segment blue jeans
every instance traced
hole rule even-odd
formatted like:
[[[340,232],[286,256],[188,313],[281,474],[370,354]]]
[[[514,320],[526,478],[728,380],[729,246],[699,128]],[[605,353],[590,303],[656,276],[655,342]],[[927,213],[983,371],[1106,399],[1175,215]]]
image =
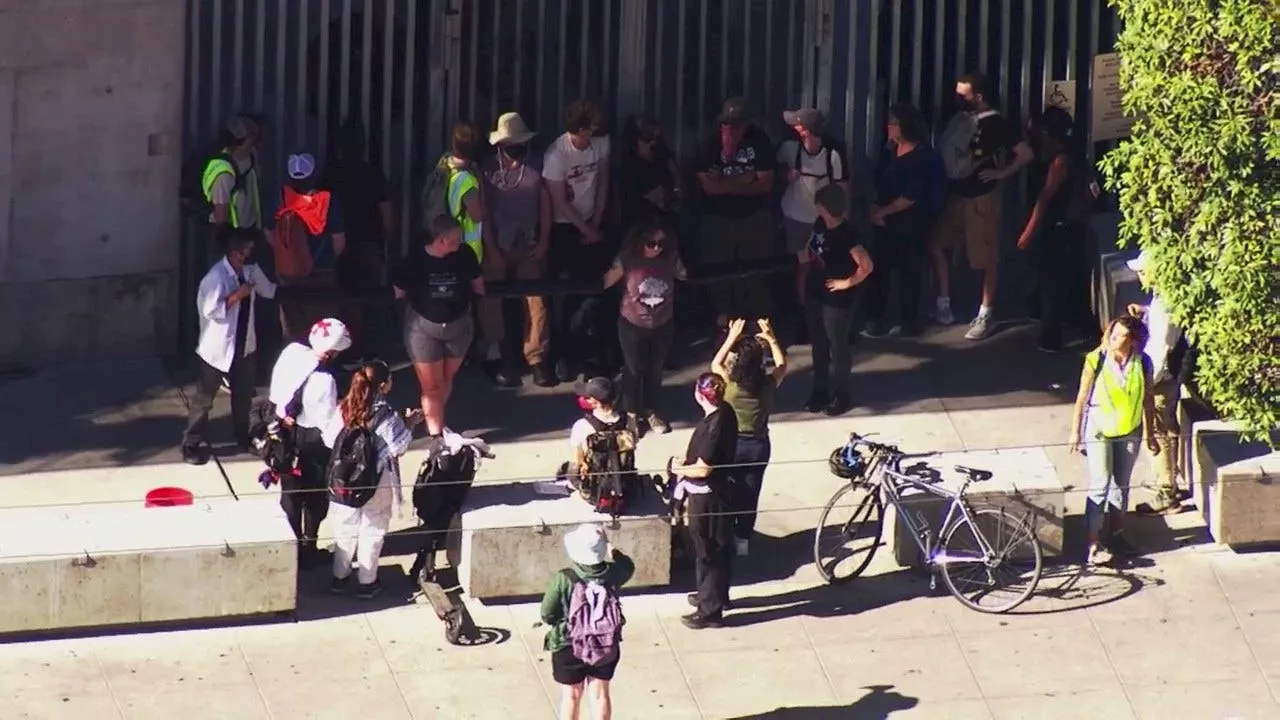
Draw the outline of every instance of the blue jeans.
[[[771,445],[768,436],[740,435],[737,442],[733,468],[730,473],[732,492],[732,504],[734,537],[746,541],[752,537],[757,519],[759,502],[765,470],[771,455]]]
[[[1086,519],[1089,532],[1095,535],[1101,530],[1107,509],[1123,513],[1127,508],[1130,479],[1141,447],[1140,429],[1127,435],[1114,438],[1098,437],[1087,441],[1085,445],[1089,480],[1087,492]]]

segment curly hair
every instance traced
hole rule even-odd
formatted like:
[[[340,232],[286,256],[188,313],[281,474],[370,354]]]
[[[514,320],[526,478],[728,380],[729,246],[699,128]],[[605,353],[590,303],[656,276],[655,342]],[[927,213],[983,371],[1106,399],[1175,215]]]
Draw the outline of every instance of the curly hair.
[[[752,337],[747,337],[739,340],[734,349],[736,357],[729,371],[728,380],[732,382],[752,396],[757,396],[767,378],[764,365],[764,349],[760,341]]]
[[[374,404],[378,396],[378,391],[390,378],[390,370],[387,364],[378,359],[367,363],[354,372],[348,393],[341,400],[339,407],[345,426],[368,429],[374,413]]]

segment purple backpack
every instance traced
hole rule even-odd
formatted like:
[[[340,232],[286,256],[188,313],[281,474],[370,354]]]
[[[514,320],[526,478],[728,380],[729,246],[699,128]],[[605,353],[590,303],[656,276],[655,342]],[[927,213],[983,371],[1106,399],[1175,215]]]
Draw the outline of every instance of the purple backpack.
[[[619,598],[613,586],[594,580],[583,580],[567,568],[564,575],[573,582],[570,601],[566,619],[572,655],[588,666],[601,666],[616,661],[619,656],[622,628],[625,622]]]

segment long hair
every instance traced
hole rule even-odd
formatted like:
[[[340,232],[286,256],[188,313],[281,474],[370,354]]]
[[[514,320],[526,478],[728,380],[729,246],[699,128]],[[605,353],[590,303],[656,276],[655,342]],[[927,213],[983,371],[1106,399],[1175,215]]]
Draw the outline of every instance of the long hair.
[[[620,253],[626,261],[644,257],[644,244],[659,233],[663,234],[663,253],[660,257],[670,258],[673,262],[676,253],[675,242],[675,236],[671,228],[659,219],[652,219],[640,223],[632,227],[624,238],[620,249]]]
[[[354,372],[349,389],[339,404],[339,408],[346,427],[372,429],[368,426],[373,417],[375,400],[378,396],[378,390],[390,379],[390,369],[384,362],[376,360],[367,363]]]
[[[729,370],[728,380],[742,388],[751,396],[758,396],[767,378],[764,366],[764,357],[762,344],[756,338],[748,337],[740,340],[736,345],[735,351],[736,357]]]

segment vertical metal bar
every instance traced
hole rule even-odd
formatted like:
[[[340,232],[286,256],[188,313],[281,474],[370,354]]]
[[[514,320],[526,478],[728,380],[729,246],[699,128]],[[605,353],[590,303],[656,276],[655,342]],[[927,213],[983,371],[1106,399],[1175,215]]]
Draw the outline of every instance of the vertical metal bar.
[[[468,4],[472,5],[473,11],[469,20],[470,27],[469,46],[468,83],[467,87],[468,107],[466,120],[473,123],[476,117],[478,86],[478,76],[479,25],[482,15],[474,2]],[[495,88],[489,88],[491,94]]]
[[[795,59],[798,53],[796,33],[795,10],[794,2],[790,2],[786,5],[787,15],[787,28],[786,77],[783,86],[785,95],[783,102],[788,107],[792,107],[795,101],[794,89],[795,77]]]
[[[1010,61],[1012,26],[1011,21],[1011,4],[1014,0],[1000,0],[1000,58],[999,62],[1000,72],[1000,101],[1005,104],[1007,112],[1010,102],[1009,94],[1010,82]],[[1026,118],[1026,107],[1020,106],[1019,116]]]
[[[406,47],[402,93],[403,98],[402,139],[401,155],[405,160],[401,163],[400,182],[402,191],[401,210],[401,220],[398,225],[401,255],[408,254],[410,209],[413,204],[411,177],[412,162],[408,159],[420,156],[414,150],[413,140],[415,112],[414,91],[417,81],[415,74],[417,21],[416,10],[418,4],[417,0],[408,0],[406,11],[406,28],[405,39]],[[386,267],[387,263],[383,263],[383,282],[386,282]],[[392,239],[388,238],[383,242],[390,243]]]
[[[687,0],[679,0],[677,38],[677,65],[675,70],[677,88],[676,99],[676,140],[677,154],[680,158],[685,156],[683,143],[684,139],[685,117],[684,110],[686,69],[687,29],[686,21],[687,17]]]
[[[277,169],[284,167],[282,162],[290,141],[286,136],[288,129],[285,109],[287,57],[287,35],[289,4],[288,0],[277,0],[276,26],[275,83],[273,90],[273,95],[275,102],[275,116],[279,129],[277,135],[280,139],[274,153]]]
[[[890,67],[888,97],[890,103],[895,102],[899,95],[901,56],[902,2],[893,2],[891,6]]]
[[[489,56],[490,68],[490,110],[488,120],[492,122],[497,118],[499,111],[498,107],[499,101],[499,71],[500,65],[499,58],[506,54],[499,49],[506,49],[501,40],[501,19],[504,13],[494,11],[491,32],[492,43]],[[517,54],[515,64],[519,66],[519,58]],[[479,119],[473,118],[473,122]]]
[[[924,22],[924,7],[921,0],[916,0],[913,4],[912,53],[911,104],[920,107],[923,88],[922,72],[924,61],[924,40],[923,36]],[[942,28],[938,28],[936,32],[942,32]]]
[[[853,139],[856,135],[854,125],[854,121],[856,110],[856,99],[862,96],[859,92],[858,73],[859,43],[859,3],[847,3],[848,17],[848,46],[846,53],[845,113],[844,118],[846,147],[854,148]]]
[[[382,144],[381,167],[385,170],[391,167],[393,99],[395,72],[395,61],[394,50],[396,45],[394,32],[397,0],[384,0],[383,6],[384,12],[382,72],[382,104],[381,133]]]
[[[601,94],[606,96],[606,102],[616,105],[616,89],[618,84],[611,77],[613,48],[612,43],[612,16],[613,0],[604,0],[602,40],[603,63],[600,78]],[[628,86],[635,85],[629,81]],[[633,101],[629,99],[628,104]]]
[[[1088,117],[1084,118],[1087,122],[1084,126],[1089,140],[1086,144],[1086,156],[1091,166],[1094,162],[1097,148],[1092,138],[1092,118],[1093,112],[1092,63],[1099,51],[1099,37],[1101,30],[1101,3],[1095,2],[1090,9],[1089,52],[1089,63],[1090,67],[1089,78],[1090,87],[1088,107]]]
[[[773,63],[774,15],[774,0],[767,0],[766,4],[765,33],[765,62],[763,66],[764,74],[764,80],[762,84],[764,91],[764,99],[765,107],[774,108],[773,96],[774,82]]]
[[[696,120],[698,124],[702,122],[701,114],[706,106],[706,100],[707,42],[708,12],[707,4],[709,0],[701,0],[699,28],[699,49],[698,53],[699,63],[696,105],[698,116]]]
[[[729,52],[729,2],[722,2],[721,7],[720,48],[720,97],[725,98],[731,93],[728,86]]]
[[[1043,54],[1043,65],[1040,86],[1040,102],[1039,107],[1043,108],[1047,100],[1047,93],[1050,82],[1056,78],[1054,47],[1054,36],[1056,28],[1056,5],[1055,0],[1042,0],[1045,13],[1044,21]]]
[[[330,33],[329,28],[331,20],[331,0],[321,0],[320,9],[319,38],[320,42],[317,72],[318,88],[317,108],[319,143],[318,151],[321,164],[326,161],[329,144],[328,123],[329,119]]]
[[[665,37],[665,10],[667,3],[656,2],[656,22],[654,38],[654,51],[652,57],[653,81],[652,105],[654,118],[661,123],[663,100],[663,72],[666,54]],[[642,108],[648,104],[649,94],[646,90],[640,99]]]
[[[878,2],[871,2],[870,7],[870,16],[868,26],[871,31],[869,37],[868,62],[871,74],[871,91],[868,96],[864,142],[866,155],[871,158],[879,144],[878,140],[879,126],[878,120],[879,116],[880,86],[878,66],[879,39],[878,35],[880,6]]]
[[[310,139],[307,135],[307,95],[308,59],[307,55],[309,32],[308,25],[310,5],[299,5],[297,9],[298,14],[296,39],[297,45],[296,51],[295,106],[296,133],[295,142],[308,146]]]
[[[350,95],[351,59],[353,43],[351,41],[352,17],[352,0],[343,0],[341,27],[341,37],[339,45],[340,62],[339,109],[340,119],[345,122],[350,111]],[[367,133],[367,126],[363,129]]]
[[[1032,51],[1032,41],[1034,22],[1034,9],[1036,0],[1023,0],[1023,14],[1022,37],[1020,52],[1021,59],[1020,80],[1020,107],[1030,111],[1033,60]]]
[[[1066,67],[1064,79],[1069,80],[1075,80],[1078,74],[1076,66],[1078,54],[1077,50],[1079,41],[1078,36],[1079,32],[1078,23],[1079,8],[1078,0],[1068,0],[1068,22]],[[1096,9],[1099,3],[1095,1],[1090,3],[1092,11]]]
[[[957,73],[964,73],[970,71],[967,53],[967,0],[960,0],[957,4],[956,27],[956,56],[955,68]]]
[[[545,35],[547,16],[546,0],[538,0],[538,23],[535,41],[538,50],[536,66],[536,73],[535,88],[536,92],[535,101],[538,105],[537,112],[543,114],[543,104],[546,96],[544,92],[545,82],[545,72],[547,44],[545,40]]]
[[[244,102],[243,87],[244,66],[245,14],[244,0],[235,0],[234,11],[233,46],[232,61],[233,70],[232,85],[232,103],[238,111]]]
[[[223,13],[222,0],[214,0],[212,11],[212,34],[210,46],[210,68],[211,72],[210,95],[210,110],[216,119],[228,115],[221,102],[222,78],[222,47],[223,43],[222,30],[222,21]],[[215,119],[215,123],[221,120]]]
[[[257,112],[262,112],[265,99],[266,71],[266,3],[262,0],[257,0],[256,5],[254,62],[252,76],[254,80],[253,108]],[[275,122],[279,123],[279,118],[275,118]]]
[[[742,71],[742,83],[744,91],[748,91],[752,88],[751,81],[751,61],[753,44],[752,43],[752,15],[754,0],[745,0],[742,9],[743,14]]]
[[[813,42],[810,46],[809,55],[816,59],[812,86],[816,89],[815,107],[824,109],[825,112],[830,112],[833,105],[832,77],[835,60],[833,56],[835,14],[834,3],[830,0],[814,0],[816,25]]]
[[[579,44],[579,72],[577,97],[586,97],[590,95],[587,85],[587,69],[590,56],[589,51],[590,39],[593,35],[591,24],[591,8],[595,2],[587,0],[582,2],[581,27],[577,40]],[[563,42],[568,39],[564,37]]]
[[[513,111],[519,111],[522,99],[523,65],[523,45],[524,23],[524,12],[525,2],[519,0],[516,4],[515,29],[515,47]]]
[[[567,48],[567,36],[568,0],[560,0],[559,33],[554,43],[559,48],[557,72],[557,95],[558,99],[557,114],[564,113],[566,106],[566,91],[565,87]]]
[[[362,18],[361,69],[361,117],[363,125],[368,131],[372,131],[371,112],[372,77],[373,27],[373,10],[372,3],[364,2],[361,13]]]
[[[947,0],[934,0],[935,4],[934,23],[935,28],[934,35],[933,61],[934,67],[932,100],[933,106],[933,118],[935,125],[940,126],[944,94],[945,46],[945,40],[947,24]]]
[[[979,9],[979,55],[977,63],[978,67],[983,68],[987,67],[989,55],[989,26],[990,0],[980,0]]]
[[[197,143],[202,142],[202,129],[200,123],[201,98],[200,94],[201,80],[201,25],[200,0],[188,0],[188,19],[189,23],[187,40],[189,44],[188,73],[188,107],[187,130],[188,139]]]

